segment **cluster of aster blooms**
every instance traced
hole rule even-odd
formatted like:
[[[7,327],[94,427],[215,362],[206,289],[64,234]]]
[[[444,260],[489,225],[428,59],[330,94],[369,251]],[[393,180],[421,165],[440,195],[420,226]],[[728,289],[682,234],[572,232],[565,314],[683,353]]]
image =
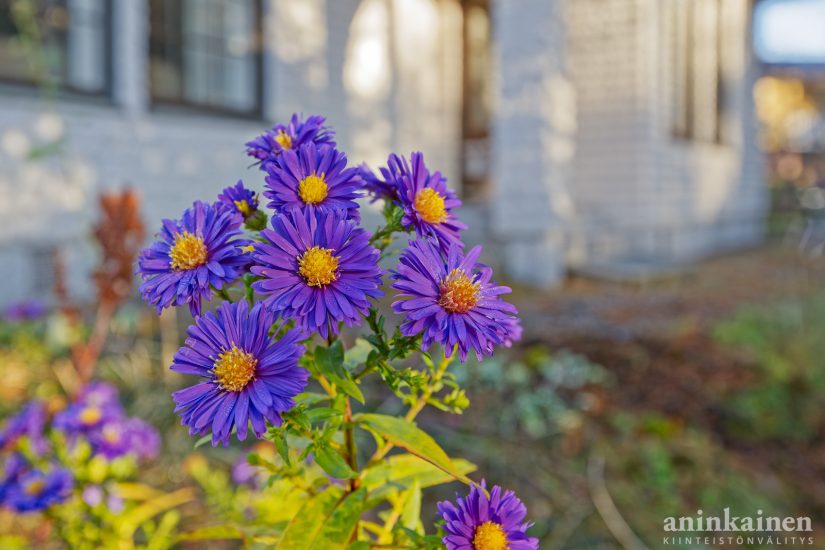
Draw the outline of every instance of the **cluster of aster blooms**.
[[[72,494],[74,488],[82,486],[82,497],[91,507],[104,497],[104,488],[84,479],[75,479],[77,459],[86,463],[94,459],[110,462],[118,459],[144,461],[157,455],[160,444],[159,435],[150,425],[139,419],[126,417],[119,401],[117,390],[110,384],[95,381],[85,387],[69,405],[52,416],[45,402],[30,401],[15,415],[8,419],[0,432],[0,451],[4,456],[4,467],[0,481],[0,504],[18,512],[40,511],[67,500]],[[117,509],[119,500],[116,494],[110,494],[107,505],[111,511]]]
[[[227,445],[233,433],[244,441],[250,428],[261,439],[270,425],[278,427],[308,383],[310,373],[299,364],[314,334],[331,344],[344,326],[359,326],[373,311],[387,274],[396,295],[391,309],[400,316],[400,333],[417,341],[423,352],[438,343],[449,358],[454,352],[464,362],[472,351],[479,359],[520,338],[521,329],[515,308],[500,297],[511,290],[494,282],[491,268],[478,262],[481,246],[465,251],[460,232],[466,228],[454,213],[461,203],[440,172],[427,169],[422,153],[413,153],[409,159],[392,154],[378,176],[364,166],[350,166],[323,117],[293,115],[289,125],[280,124],[246,144],[247,154],[256,159],[264,178],[265,212],[258,193],[240,183],[225,189],[213,203],[197,201],[176,220],[164,220],[156,241],[139,255],[137,274],[142,277],[141,296],[160,313],[165,307],[186,305],[195,319],[184,346],[176,355],[171,370],[200,378],[198,383],[173,394],[177,412],[192,435],[211,436],[213,445]],[[449,534],[444,541],[451,548],[465,548],[463,536],[478,548],[528,548],[538,543],[524,536],[524,508],[510,492],[502,498],[498,488],[489,493],[475,487],[466,504],[443,508]],[[359,199],[383,200],[387,225],[370,234],[361,225]],[[380,263],[396,232],[412,237],[401,249],[397,265],[386,274]],[[224,301],[207,311],[203,305],[218,296]]]

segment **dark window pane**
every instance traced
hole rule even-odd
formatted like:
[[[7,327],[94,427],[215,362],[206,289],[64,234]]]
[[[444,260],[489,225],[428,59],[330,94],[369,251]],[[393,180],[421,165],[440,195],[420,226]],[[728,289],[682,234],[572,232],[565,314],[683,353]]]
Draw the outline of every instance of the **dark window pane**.
[[[150,75],[152,98],[158,102],[186,104],[251,114],[260,113],[261,56],[258,48],[260,31],[260,2],[253,0],[151,0]]]
[[[109,82],[109,66],[110,0],[34,0],[22,1],[0,0],[0,79],[7,81],[47,85],[88,93],[106,93]]]

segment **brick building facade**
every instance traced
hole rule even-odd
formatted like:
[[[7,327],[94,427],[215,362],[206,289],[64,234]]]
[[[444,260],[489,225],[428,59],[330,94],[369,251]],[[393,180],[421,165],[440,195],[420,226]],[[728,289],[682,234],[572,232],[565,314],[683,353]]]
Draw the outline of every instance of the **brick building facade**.
[[[667,267],[759,241],[767,195],[760,178],[751,102],[750,9],[749,0],[278,0],[177,0],[69,0],[62,2],[62,28],[50,46],[63,52],[63,66],[52,95],[25,82],[9,14],[0,13],[0,277],[6,280],[0,302],[47,291],[50,250],[59,246],[73,267],[73,286],[82,293],[85,269],[95,258],[87,239],[96,189],[130,184],[142,193],[146,221],[177,216],[195,197],[210,197],[239,178],[260,187],[261,176],[249,167],[241,144],[294,111],[325,114],[337,130],[339,143],[353,161],[379,165],[389,151],[423,150],[430,166],[442,170],[465,197],[464,217],[473,227],[467,239],[490,243],[489,258],[516,279],[540,285],[553,284],[570,268],[608,272],[637,264]],[[57,142],[56,154],[40,155],[38,147]]]

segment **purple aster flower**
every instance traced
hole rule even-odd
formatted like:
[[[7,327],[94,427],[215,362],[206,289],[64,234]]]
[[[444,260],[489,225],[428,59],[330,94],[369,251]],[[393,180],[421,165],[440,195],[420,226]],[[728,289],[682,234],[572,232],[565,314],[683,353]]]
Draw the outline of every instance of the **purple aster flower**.
[[[278,315],[258,303],[250,311],[245,301],[235,303],[224,302],[216,312],[210,312],[199,318],[188,330],[186,344],[175,356],[171,370],[204,378],[200,383],[174,393],[173,398],[184,425],[188,425],[190,435],[203,435],[212,432],[212,445],[227,445],[233,428],[237,430],[238,440],[245,440],[250,422],[256,437],[261,438],[266,430],[265,419],[274,425],[281,425],[281,414],[294,406],[293,397],[305,389],[309,373],[297,364],[305,348],[298,343],[301,336],[299,330],[291,330],[277,340],[268,335]]]
[[[16,452],[8,456],[3,466],[3,472],[0,478],[0,503],[5,503],[7,495],[12,488],[16,485],[20,477],[25,471],[27,463],[23,455]]]
[[[100,454],[108,459],[112,459],[129,454],[133,455],[140,460],[147,460],[157,456],[160,446],[160,436],[152,426],[137,418],[122,419],[118,417],[105,422],[96,430],[88,434],[88,439],[91,444],[95,454]]]
[[[10,322],[18,322],[32,320],[42,317],[48,312],[48,307],[41,300],[32,299],[17,302],[10,304],[4,309],[3,318]]]
[[[88,506],[93,507],[97,506],[103,501],[104,493],[103,488],[99,485],[90,484],[85,487],[82,492],[82,499]]]
[[[379,288],[381,284],[381,271],[378,266],[380,252],[369,244],[369,234],[341,212],[322,212],[309,207],[306,211],[290,211],[271,220],[273,229],[261,231],[265,241],[254,244],[252,273],[262,278],[252,285],[255,290],[266,297],[265,304],[288,319],[293,319],[305,332],[318,332],[326,339],[330,331],[337,335],[341,321],[350,326],[358,325],[370,306],[370,299],[383,295]]]
[[[47,414],[45,406],[42,402],[34,400],[28,403],[15,415],[9,418],[0,431],[0,449],[10,448],[22,437],[28,437],[35,452],[40,453],[45,452],[48,448],[48,444],[43,435]]]
[[[392,178],[386,168],[382,168],[383,179],[375,174],[365,163],[358,167],[363,183],[364,189],[371,198],[371,203],[381,199],[389,201],[398,201],[398,192],[394,178]]]
[[[434,240],[417,240],[411,242],[400,258],[397,271],[392,276],[395,281],[392,286],[401,292],[392,307],[395,312],[406,316],[401,326],[402,334],[411,336],[423,333],[422,344],[426,350],[433,341],[443,345],[449,357],[457,344],[461,361],[465,361],[471,348],[480,361],[484,355],[491,355],[494,347],[512,338],[508,331],[513,327],[511,319],[517,314],[516,308],[501,299],[500,295],[509,293],[510,289],[491,282],[492,270],[487,266],[475,263],[482,251],[480,246],[475,247],[464,257],[457,246],[451,247],[446,261]]]
[[[266,178],[265,196],[270,199],[268,206],[278,212],[291,209],[303,209],[310,205],[321,211],[345,210],[350,217],[358,221],[360,217],[355,199],[359,198],[362,182],[358,170],[354,168],[346,168],[347,159],[345,154],[330,146],[309,143],[294,150],[284,151],[279,166],[272,168]]]
[[[434,237],[445,254],[452,245],[463,248],[459,233],[467,227],[454,215],[453,210],[461,206],[461,202],[453,191],[447,188],[446,179],[438,172],[430,173],[425,165],[422,153],[416,152],[411,154],[411,164],[408,164],[407,159],[393,154],[388,159],[388,168],[381,170],[387,182],[392,181],[397,188],[399,202],[404,211],[402,222],[403,227],[414,229],[418,237]]]
[[[251,190],[244,187],[243,183],[240,179],[235,185],[225,188],[218,197],[218,201],[215,203],[218,208],[225,208],[229,211],[240,215],[244,220],[255,214],[258,208],[259,202],[258,194]]]
[[[299,114],[293,114],[288,125],[278,124],[264,134],[245,144],[247,148],[247,154],[261,161],[261,168],[267,171],[271,169],[273,164],[279,164],[279,157],[283,151],[294,149],[308,143],[314,143],[318,145],[323,145],[335,146],[334,131],[324,125],[325,117],[315,115],[309,116],[305,121]]]
[[[532,522],[524,522],[527,509],[512,491],[504,491],[498,486],[494,486],[488,496],[486,492],[486,485],[483,480],[480,486],[475,485],[471,486],[469,495],[463,498],[457,495],[456,504],[448,501],[438,502],[438,509],[445,522],[444,528],[447,534],[442,540],[448,550],[538,550],[538,539],[527,536],[526,531],[532,526]]]
[[[93,381],[80,391],[76,399],[56,415],[52,424],[55,429],[62,431],[72,438],[78,435],[86,435],[97,429],[105,423],[123,417],[123,410],[119,401],[117,389],[113,385],[103,382]]]
[[[239,485],[247,485],[253,487],[257,486],[258,478],[262,470],[257,466],[250,465],[246,455],[242,455],[233,465],[231,471],[231,475],[233,482]]]
[[[42,510],[50,506],[64,501],[70,496],[74,481],[72,475],[68,470],[58,467],[52,467],[48,472],[34,469],[21,474],[13,485],[7,490],[4,501],[5,505],[19,512],[28,512]]]
[[[200,315],[202,299],[211,300],[212,288],[220,290],[241,276],[248,264],[249,257],[241,249],[248,244],[247,240],[236,238],[242,233],[239,229],[241,220],[231,212],[198,201],[183,213],[180,221],[164,220],[158,241],[142,252],[139,258],[137,272],[141,274],[144,281],[140,288],[143,299],[156,307],[159,314],[163,308],[173,305],[188,304],[193,317]]]
[[[520,319],[517,317],[508,317],[502,324],[501,337],[502,335],[502,344],[506,347],[512,347],[513,343],[521,340],[523,334],[523,330]]]

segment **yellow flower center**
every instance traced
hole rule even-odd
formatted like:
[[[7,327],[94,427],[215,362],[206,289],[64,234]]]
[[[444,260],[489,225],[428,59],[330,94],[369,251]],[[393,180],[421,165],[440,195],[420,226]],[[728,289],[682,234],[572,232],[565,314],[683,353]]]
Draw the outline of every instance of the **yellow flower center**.
[[[473,545],[475,550],[509,550],[506,534],[500,524],[488,520],[477,527],[473,539]]]
[[[187,231],[176,234],[174,243],[170,250],[169,255],[171,261],[170,265],[173,270],[186,270],[196,268],[207,263],[207,249],[203,239]]]
[[[313,246],[298,258],[299,269],[299,273],[305,280],[309,286],[321,287],[331,283],[337,279],[337,270],[339,263],[339,257],[333,255],[333,249],[321,248],[317,246]]]
[[[324,174],[318,175],[314,173],[299,181],[299,197],[307,204],[316,204],[321,202],[328,196],[328,187],[324,179]]]
[[[81,412],[79,416],[80,421],[84,425],[92,425],[96,423],[100,420],[102,416],[102,412],[99,408],[95,407],[85,407]]]
[[[443,279],[440,285],[440,295],[438,300],[438,304],[447,311],[451,313],[465,313],[473,308],[477,303],[479,299],[479,283],[474,283],[470,277],[460,269],[456,268]]]
[[[274,139],[282,148],[286,149],[290,149],[292,146],[292,140],[290,136],[282,130],[279,130],[277,134]]]
[[[252,208],[249,203],[245,200],[241,200],[239,201],[233,201],[238,211],[245,217],[250,216],[252,212]]]
[[[251,253],[255,251],[255,249],[254,245],[248,245],[241,247],[242,252],[247,253]]]
[[[31,482],[25,487],[25,491],[27,495],[34,496],[41,494],[45,488],[45,481],[41,479],[38,479]]]
[[[106,441],[113,444],[120,441],[120,433],[116,427],[110,426],[106,426],[103,430],[103,436]]]
[[[238,392],[244,389],[255,376],[258,359],[234,345],[231,349],[222,351],[218,358],[214,364],[213,370],[216,380],[224,390]]]
[[[432,224],[443,222],[447,217],[447,213],[445,207],[445,200],[438,192],[431,188],[424,188],[417,193],[415,197],[414,204],[415,209],[423,220]]]

